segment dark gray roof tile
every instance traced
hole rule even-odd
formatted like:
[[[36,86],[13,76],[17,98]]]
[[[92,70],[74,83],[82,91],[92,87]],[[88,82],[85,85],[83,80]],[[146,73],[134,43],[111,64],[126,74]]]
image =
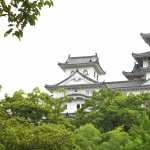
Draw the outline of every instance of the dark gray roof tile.
[[[150,33],[148,33],[146,34],[142,33],[140,34],[143,39],[145,42],[146,43],[150,46]]]
[[[150,57],[150,51],[146,51],[148,52],[138,53],[132,53],[132,56],[135,58],[146,58]]]
[[[97,55],[93,55],[91,56],[87,56],[73,57],[69,56],[66,62],[68,64],[76,64],[85,63],[89,63],[93,62],[98,63],[98,59]]]

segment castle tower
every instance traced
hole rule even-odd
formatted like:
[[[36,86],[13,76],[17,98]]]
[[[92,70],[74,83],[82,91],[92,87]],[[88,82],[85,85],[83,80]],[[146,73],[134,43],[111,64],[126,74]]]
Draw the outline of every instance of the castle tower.
[[[68,77],[62,81],[54,85],[45,85],[45,88],[50,91],[53,97],[56,98],[60,98],[65,96],[65,95],[70,97],[71,99],[72,100],[68,103],[67,104],[67,108],[65,112],[70,114],[76,112],[79,107],[80,109],[83,103],[84,105],[84,101],[92,95],[93,91],[95,91],[104,86],[104,84],[99,82],[99,80],[100,76],[106,74],[100,65],[98,57],[96,53],[95,55],[89,56],[72,57],[69,55],[67,59],[64,63],[58,63],[58,64],[63,71],[68,75]],[[63,89],[65,90],[60,90],[58,89]]]
[[[132,53],[132,55],[135,60],[136,61],[132,71],[131,72],[127,72],[123,71],[123,75],[129,80],[149,80],[150,78],[150,51],[142,53]],[[141,33],[141,35],[144,41],[150,46],[150,34],[145,34]]]
[[[99,60],[97,54],[90,56],[71,57],[70,55],[69,55],[67,60],[63,63],[58,63],[58,64],[67,75],[69,76],[77,71],[79,71],[81,74],[94,80],[97,81],[99,80],[99,76],[102,75],[106,74],[105,73],[101,67],[99,63]]]

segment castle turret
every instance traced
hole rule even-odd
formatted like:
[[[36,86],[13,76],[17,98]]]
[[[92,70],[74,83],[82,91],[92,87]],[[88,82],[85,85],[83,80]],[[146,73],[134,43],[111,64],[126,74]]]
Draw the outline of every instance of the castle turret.
[[[97,54],[94,55],[90,56],[71,57],[70,54],[67,59],[64,63],[58,63],[58,64],[62,69],[68,76],[72,74],[78,70],[79,72],[92,79],[98,81],[100,75],[106,74],[105,73],[101,66],[100,67],[99,60]]]
[[[132,53],[132,55],[136,62],[134,66],[132,71],[131,72],[127,72],[123,71],[123,75],[129,80],[145,79],[146,80],[150,79],[150,51],[142,53]],[[141,35],[145,42],[150,46],[150,34],[145,34],[141,33]]]

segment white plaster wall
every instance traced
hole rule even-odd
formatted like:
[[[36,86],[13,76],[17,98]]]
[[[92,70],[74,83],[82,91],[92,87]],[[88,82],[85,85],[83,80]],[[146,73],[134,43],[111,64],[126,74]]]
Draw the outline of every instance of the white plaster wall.
[[[94,90],[95,91],[99,91],[98,87],[97,89],[93,88],[88,88],[90,89],[79,89],[76,91],[72,89],[68,90],[67,90],[64,92],[56,92],[58,91],[53,92],[53,97],[56,98],[62,97],[66,95],[73,94],[81,94],[89,96],[92,96]],[[71,101],[66,104],[67,105],[67,109],[63,112],[66,113],[75,113],[77,110],[77,104],[80,104],[81,105],[85,103],[85,100],[77,98],[78,99],[75,99]],[[150,92],[150,90],[144,90],[140,91],[136,90],[137,91],[124,91],[124,92],[126,95],[133,94],[137,95],[138,94]]]
[[[76,99],[68,103],[67,104],[67,109],[63,112],[66,113],[73,113],[77,112],[77,106],[79,103],[81,108],[83,103],[84,105],[85,101],[86,100],[82,100]]]
[[[98,91],[99,89],[92,88],[89,88],[85,89],[76,89],[78,90],[73,89],[65,90],[61,92],[62,91],[58,92],[60,91],[54,91],[52,94],[54,98],[58,98],[63,97],[67,95],[74,94],[82,94],[88,96],[92,96],[93,92],[94,91]]]
[[[147,68],[148,66],[148,60],[146,59],[144,60],[143,61],[143,68]]]
[[[53,98],[57,98],[64,97],[66,94],[66,92],[62,92],[54,91],[53,93],[52,91]]]
[[[146,75],[146,80],[150,79],[150,72],[147,72]]]

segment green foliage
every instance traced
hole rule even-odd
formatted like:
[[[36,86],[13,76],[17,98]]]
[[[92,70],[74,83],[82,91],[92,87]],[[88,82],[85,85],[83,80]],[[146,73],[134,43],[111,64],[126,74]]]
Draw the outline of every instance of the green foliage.
[[[93,93],[93,95],[91,99],[87,100],[84,106],[78,112],[75,119],[75,125],[78,127],[83,124],[89,123],[93,123],[96,127],[102,131],[109,131],[117,127],[122,126],[123,126],[124,130],[124,131],[128,131],[133,125],[138,123],[139,122],[139,118],[141,118],[143,112],[146,111],[146,108],[142,108],[141,105],[145,103],[146,99],[144,99],[144,95],[132,95],[126,96],[124,95],[120,92],[113,91],[110,89],[103,89],[98,92]],[[86,110],[90,110],[90,112],[88,111]]]
[[[117,150],[115,149],[120,150],[125,150],[125,146],[128,145],[129,141],[130,143],[130,138],[128,134],[126,132],[122,131],[122,128],[118,128],[116,129],[102,134],[101,139],[99,145],[99,150]]]
[[[27,94],[22,91],[18,91],[13,94],[13,96],[6,96],[0,103],[0,109],[5,116],[5,117],[9,118],[10,117],[19,117],[24,119],[31,123],[38,124],[43,122],[59,124],[57,123],[65,123],[65,121],[64,117],[62,113],[65,109],[64,104],[66,101],[65,99],[55,99],[55,100],[52,98],[47,94],[42,92],[37,88],[35,88],[32,92]]]
[[[30,24],[28,25],[34,26],[35,25],[38,18],[39,15],[40,17],[40,12],[43,7],[46,6],[50,7],[53,6],[53,1],[51,0],[12,0],[8,3],[4,0],[0,0],[0,17],[4,17],[7,18],[8,24],[8,29],[5,33],[4,35],[5,37],[10,34],[14,35],[15,36],[20,39],[23,35],[23,31],[26,26],[26,25]]]
[[[100,131],[93,126],[92,124],[86,124],[85,126],[81,126],[77,131],[76,136],[75,134],[76,143],[80,148],[82,150],[97,150],[98,148],[98,143],[100,136]]]
[[[7,122],[6,125],[1,131],[0,134],[0,142],[4,145],[6,150],[31,150],[29,149],[36,150],[60,150],[65,150],[71,148],[74,142],[74,140],[72,132],[65,128],[64,126],[51,124],[52,125],[46,124],[44,124],[36,126],[31,124],[27,124],[17,123],[14,125],[14,120],[12,123],[9,127]]]
[[[0,102],[0,150],[117,150],[149,150],[150,144],[150,111],[149,107],[150,101],[150,94],[148,93],[137,95],[124,96],[121,92],[116,92],[109,89],[104,89],[93,93],[93,95],[78,112],[74,118],[66,118],[62,113],[65,109],[65,104],[69,98],[59,99],[54,99],[45,93],[41,92],[37,87],[31,93],[25,93],[22,91],[17,91],[11,96],[7,96],[2,100]],[[72,126],[76,124],[76,128]]]
[[[72,127],[69,122],[62,113],[65,110],[64,103],[66,103],[65,97],[64,99],[52,99],[48,94],[41,92],[37,87],[30,93],[25,93],[22,91],[18,91],[13,94],[13,96],[6,96],[0,103],[0,149],[7,150],[59,150],[66,150],[75,149],[74,138],[73,132],[71,131]]]

